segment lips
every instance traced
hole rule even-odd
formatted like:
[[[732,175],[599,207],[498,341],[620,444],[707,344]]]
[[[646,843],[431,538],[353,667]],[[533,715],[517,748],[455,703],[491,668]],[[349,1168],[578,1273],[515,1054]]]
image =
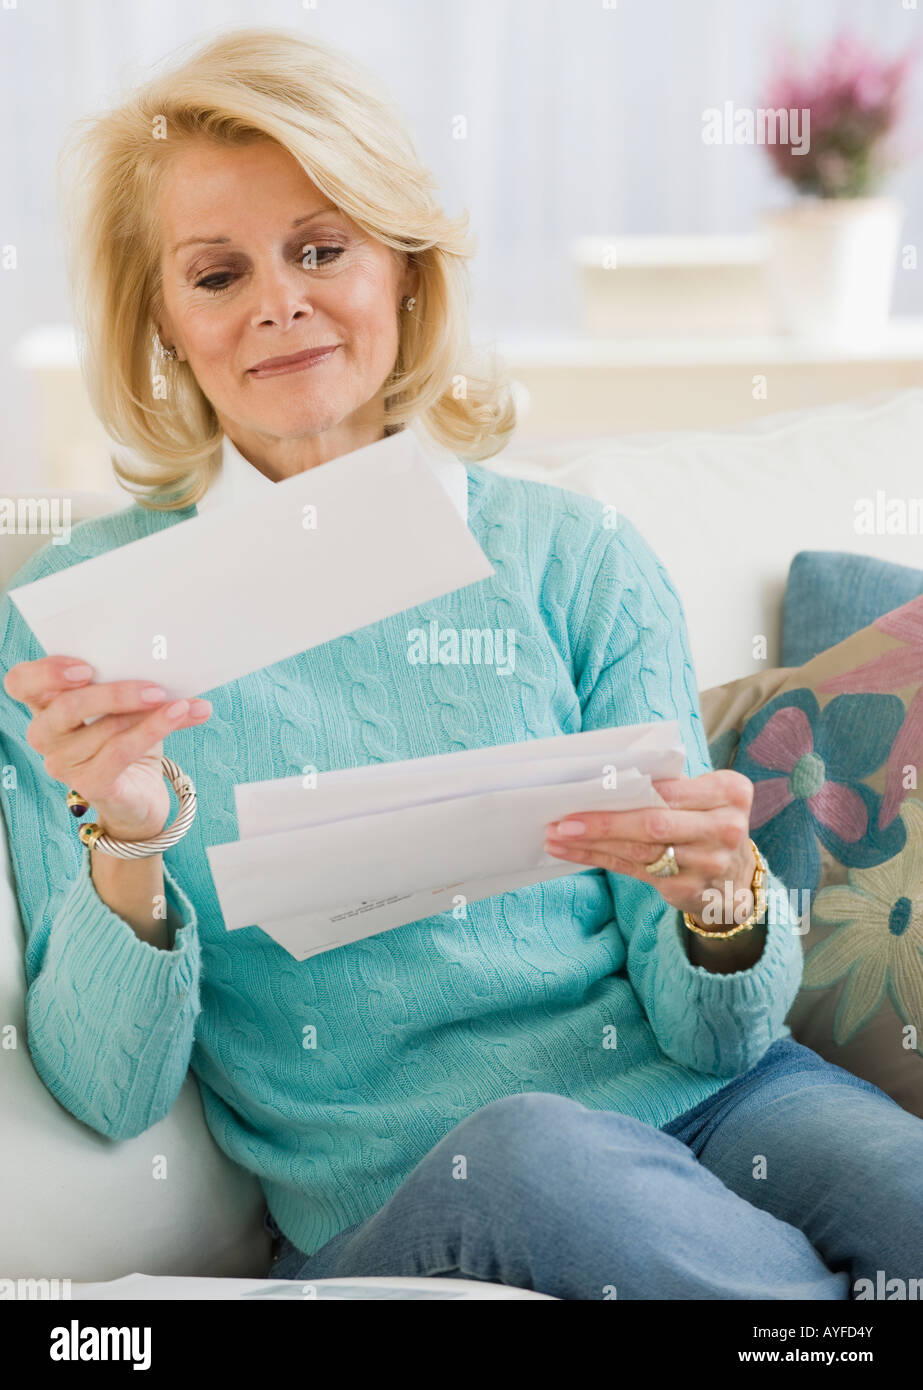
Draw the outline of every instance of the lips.
[[[250,374],[257,375],[266,375],[293,370],[310,365],[331,355],[339,345],[332,344],[282,357],[266,359],[249,370]]]

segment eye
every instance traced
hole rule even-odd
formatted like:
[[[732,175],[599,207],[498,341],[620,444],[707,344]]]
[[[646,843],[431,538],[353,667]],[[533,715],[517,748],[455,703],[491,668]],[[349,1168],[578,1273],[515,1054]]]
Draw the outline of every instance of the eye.
[[[342,253],[344,248],[340,246],[320,246],[310,244],[302,248],[301,262],[304,269],[311,269],[315,268],[311,263],[312,251],[316,258],[316,263],[318,267],[332,264]]]
[[[220,272],[208,276],[197,282],[195,287],[204,289],[209,293],[213,295],[224,293],[230,288],[229,284],[221,286],[217,286],[208,282],[216,280],[229,278],[230,272]]]

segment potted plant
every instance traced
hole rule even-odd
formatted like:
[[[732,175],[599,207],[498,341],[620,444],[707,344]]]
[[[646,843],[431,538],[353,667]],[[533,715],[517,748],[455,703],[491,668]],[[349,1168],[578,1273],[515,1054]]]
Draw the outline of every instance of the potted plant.
[[[911,50],[892,60],[874,56],[859,39],[841,32],[811,72],[797,71],[790,50],[777,54],[767,96],[768,108],[789,113],[787,127],[802,132],[797,145],[791,138],[765,145],[777,171],[792,184],[799,198],[790,205],[764,214],[770,277],[782,328],[799,335],[846,340],[867,339],[882,330],[889,317],[903,213],[900,202],[877,191],[896,162],[890,142],[902,115],[907,79],[915,53]]]

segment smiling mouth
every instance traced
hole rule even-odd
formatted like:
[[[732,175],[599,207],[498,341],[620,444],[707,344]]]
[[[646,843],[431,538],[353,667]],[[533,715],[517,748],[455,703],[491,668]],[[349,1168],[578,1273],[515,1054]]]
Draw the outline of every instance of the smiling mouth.
[[[338,344],[323,348],[310,350],[285,358],[271,359],[264,365],[260,365],[249,370],[248,374],[254,377],[272,376],[307,369],[330,359],[338,348]]]

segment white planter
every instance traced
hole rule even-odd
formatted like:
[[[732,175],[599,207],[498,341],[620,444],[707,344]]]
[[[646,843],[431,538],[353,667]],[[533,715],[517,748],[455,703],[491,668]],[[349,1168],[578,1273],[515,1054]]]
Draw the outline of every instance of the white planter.
[[[851,199],[806,198],[786,208],[765,212],[769,280],[780,331],[802,336],[845,341],[862,340],[881,332],[889,318],[904,209],[896,199],[882,197]]]

